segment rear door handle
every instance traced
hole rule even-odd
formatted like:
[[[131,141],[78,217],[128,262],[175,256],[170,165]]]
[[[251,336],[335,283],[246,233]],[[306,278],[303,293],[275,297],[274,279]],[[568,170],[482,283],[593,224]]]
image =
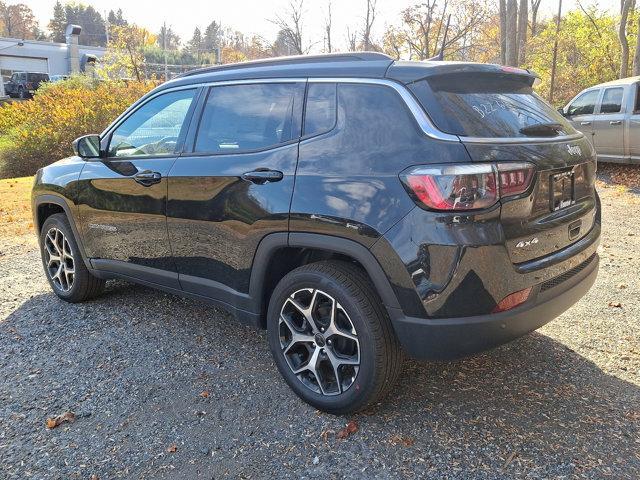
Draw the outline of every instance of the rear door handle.
[[[263,184],[267,182],[275,182],[279,181],[283,179],[283,172],[277,170],[273,170],[264,168],[261,168],[242,174],[242,178],[253,183],[258,184]]]
[[[580,125],[585,126],[591,125],[591,121],[582,121],[580,124]]]
[[[144,186],[150,186],[157,183],[161,182],[162,175],[158,172],[154,172],[149,170],[145,170],[136,174],[134,178],[136,182]]]
[[[621,125],[622,121],[620,120],[616,120],[614,121],[610,121],[609,124],[612,125]]]

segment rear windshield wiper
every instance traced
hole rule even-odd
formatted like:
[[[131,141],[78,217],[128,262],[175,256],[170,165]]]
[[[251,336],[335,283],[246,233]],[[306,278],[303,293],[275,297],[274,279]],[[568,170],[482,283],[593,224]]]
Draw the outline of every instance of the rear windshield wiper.
[[[525,135],[555,136],[560,134],[560,132],[564,130],[564,126],[559,123],[538,123],[521,128],[519,132]]]

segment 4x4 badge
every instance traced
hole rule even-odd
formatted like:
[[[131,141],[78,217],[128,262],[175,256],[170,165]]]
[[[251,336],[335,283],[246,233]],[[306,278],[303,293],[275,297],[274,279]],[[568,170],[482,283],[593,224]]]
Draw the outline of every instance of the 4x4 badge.
[[[525,241],[521,241],[516,244],[516,248],[521,248],[526,247],[531,245],[536,244],[540,241],[539,240],[537,237],[534,237],[533,239]]]

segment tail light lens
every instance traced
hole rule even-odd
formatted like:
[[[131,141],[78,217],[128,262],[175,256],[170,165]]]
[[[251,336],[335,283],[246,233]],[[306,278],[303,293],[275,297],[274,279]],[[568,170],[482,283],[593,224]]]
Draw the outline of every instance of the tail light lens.
[[[524,162],[519,163],[479,164],[461,164],[434,166],[422,166],[413,168],[401,175],[401,179],[414,198],[430,209],[448,211],[476,210],[491,207],[502,197],[521,194],[529,188],[535,171],[534,165]]]

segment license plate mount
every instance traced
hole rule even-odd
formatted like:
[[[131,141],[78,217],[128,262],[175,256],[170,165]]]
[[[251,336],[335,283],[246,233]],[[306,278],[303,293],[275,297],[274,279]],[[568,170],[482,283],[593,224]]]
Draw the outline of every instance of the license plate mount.
[[[553,212],[570,206],[575,204],[575,177],[573,171],[564,171],[566,172],[555,173],[550,176],[550,186],[549,190],[550,194],[550,207]]]

